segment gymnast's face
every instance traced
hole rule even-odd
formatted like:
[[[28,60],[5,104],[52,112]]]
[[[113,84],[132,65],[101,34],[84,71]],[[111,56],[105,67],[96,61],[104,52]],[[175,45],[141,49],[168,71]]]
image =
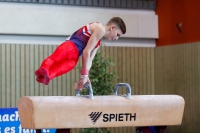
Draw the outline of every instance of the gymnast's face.
[[[109,31],[107,36],[106,37],[107,40],[118,40],[119,38],[122,34],[121,30],[117,27],[114,25],[113,25],[109,27]]]

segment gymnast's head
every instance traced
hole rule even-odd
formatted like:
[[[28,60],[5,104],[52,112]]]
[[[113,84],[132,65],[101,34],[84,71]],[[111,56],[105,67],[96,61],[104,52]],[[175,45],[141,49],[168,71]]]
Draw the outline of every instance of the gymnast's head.
[[[106,25],[106,32],[107,32],[105,36],[107,40],[118,40],[118,39],[121,35],[126,33],[126,26],[123,20],[119,17],[114,17],[110,19]]]

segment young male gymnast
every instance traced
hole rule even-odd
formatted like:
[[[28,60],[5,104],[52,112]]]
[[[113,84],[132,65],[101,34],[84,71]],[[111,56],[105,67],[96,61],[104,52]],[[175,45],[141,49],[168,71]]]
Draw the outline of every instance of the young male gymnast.
[[[92,61],[96,53],[100,46],[101,42],[100,43],[101,38],[105,37],[108,40],[117,40],[121,35],[126,33],[126,26],[124,22],[121,18],[117,17],[112,17],[105,26],[98,22],[93,22],[82,27],[73,33],[67,40],[57,47],[53,54],[48,57],[44,60],[39,68],[35,71],[36,79],[39,83],[44,83],[42,84],[48,85],[53,78],[57,77],[66,73],[72,70],[76,65],[78,61],[80,56],[82,56],[82,68],[80,74],[80,79],[76,84],[75,89],[77,89],[81,90],[86,82],[90,83],[89,75],[89,71],[92,65]]]

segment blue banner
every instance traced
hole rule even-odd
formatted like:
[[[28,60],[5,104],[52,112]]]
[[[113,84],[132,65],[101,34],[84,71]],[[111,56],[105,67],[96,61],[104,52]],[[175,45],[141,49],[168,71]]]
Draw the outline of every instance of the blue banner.
[[[0,108],[0,133],[35,133],[35,130],[27,129],[22,129],[21,126],[19,117],[18,110],[17,108]],[[55,133],[55,129],[42,129],[42,132],[45,133]]]

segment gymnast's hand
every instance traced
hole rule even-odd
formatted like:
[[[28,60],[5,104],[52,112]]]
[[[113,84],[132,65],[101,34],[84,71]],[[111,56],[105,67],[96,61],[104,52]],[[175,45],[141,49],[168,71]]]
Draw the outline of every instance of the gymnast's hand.
[[[84,77],[82,78],[77,82],[75,84],[75,89],[82,90],[84,88],[84,84],[88,82],[91,86],[91,84],[90,79],[88,77]]]

